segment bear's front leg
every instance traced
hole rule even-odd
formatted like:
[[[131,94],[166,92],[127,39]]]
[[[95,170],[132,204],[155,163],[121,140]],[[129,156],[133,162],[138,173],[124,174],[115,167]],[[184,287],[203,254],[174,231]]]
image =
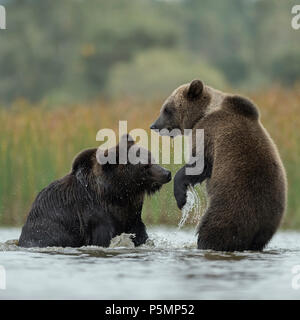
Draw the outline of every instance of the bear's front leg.
[[[185,174],[185,166],[184,166],[177,172],[174,178],[174,194],[177,204],[178,208],[181,210],[185,204],[187,195],[186,196],[188,185],[189,187],[188,179],[186,175]]]
[[[132,227],[128,233],[131,233],[135,235],[132,239],[133,243],[134,241],[135,246],[139,246],[145,243],[148,238],[148,234],[147,234],[145,225],[144,224],[140,218],[137,223]]]
[[[202,183],[205,179],[209,177],[211,173],[211,166],[207,163],[206,162],[203,172],[199,175],[186,175],[186,168],[191,167],[191,165],[186,165],[179,170],[176,174],[174,178],[174,194],[177,204],[178,208],[181,210],[186,203],[186,199],[187,195],[186,196],[188,186],[193,186],[199,183]]]
[[[116,233],[112,225],[108,223],[105,223],[101,222],[103,223],[97,225],[93,227],[92,232],[89,239],[87,244],[85,245],[92,245],[104,247],[109,247],[112,238],[116,237]]]

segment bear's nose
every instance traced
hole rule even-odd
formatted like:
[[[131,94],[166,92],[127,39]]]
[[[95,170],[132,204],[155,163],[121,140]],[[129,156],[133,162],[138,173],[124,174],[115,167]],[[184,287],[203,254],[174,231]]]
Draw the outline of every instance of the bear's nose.
[[[172,175],[170,171],[169,170],[167,177],[169,182],[170,180],[171,182],[172,176]]]
[[[154,130],[158,128],[156,126],[154,122],[150,127],[151,130]]]

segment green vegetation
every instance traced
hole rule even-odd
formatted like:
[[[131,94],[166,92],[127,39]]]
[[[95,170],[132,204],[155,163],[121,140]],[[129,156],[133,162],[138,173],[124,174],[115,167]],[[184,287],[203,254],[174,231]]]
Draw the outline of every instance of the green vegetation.
[[[50,109],[42,105],[30,105],[25,101],[20,101],[9,110],[0,109],[1,124],[0,131],[1,140],[0,149],[0,225],[22,225],[32,202],[39,191],[53,180],[61,177],[69,172],[72,160],[77,153],[86,148],[99,145],[95,140],[97,131],[101,128],[108,127],[118,132],[118,119],[128,119],[128,130],[139,127],[147,129],[159,111],[161,102],[147,102],[142,104],[126,100],[107,103],[101,100],[86,104],[71,105],[67,107]],[[287,228],[300,228],[300,173],[299,169],[300,157],[300,137],[299,133],[300,121],[299,111],[300,91],[298,87],[293,90],[276,88],[254,94],[250,97],[260,106],[262,121],[278,145],[281,154],[288,174],[289,186],[289,206],[283,226]],[[160,193],[146,199],[143,214],[145,221],[149,224],[164,223],[177,225],[182,214],[177,208],[173,194],[173,182],[163,187]],[[204,188],[199,190],[201,208],[205,207]],[[174,175],[180,166],[176,165],[165,165]],[[195,220],[199,218],[195,211],[188,222],[195,225]]]
[[[295,4],[293,0],[278,1],[270,0],[201,0],[164,1],[152,0],[91,0],[87,1],[71,0],[16,0],[0,1],[6,5],[8,29],[0,34],[0,66],[1,74],[0,101],[7,106],[20,96],[34,102],[42,100],[50,104],[63,102],[86,101],[92,97],[123,98],[123,94],[138,96],[144,99],[156,96],[164,96],[175,86],[196,77],[200,77],[209,84],[219,88],[227,86],[246,90],[259,88],[278,82],[286,86],[292,85],[300,79],[300,50],[299,33],[291,28],[291,8]]]

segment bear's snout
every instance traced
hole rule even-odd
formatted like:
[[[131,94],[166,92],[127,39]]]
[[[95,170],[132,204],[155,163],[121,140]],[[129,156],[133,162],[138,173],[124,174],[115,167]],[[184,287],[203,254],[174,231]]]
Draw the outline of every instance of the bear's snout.
[[[150,129],[153,130],[161,130],[166,128],[167,126],[167,121],[166,123],[167,118],[166,120],[163,115],[161,115],[151,124]]]
[[[159,166],[160,165],[155,165],[154,167],[153,165],[152,176],[153,174],[154,183],[165,184],[171,181],[172,177],[171,172],[168,170],[164,168]]]
[[[170,171],[166,170],[167,171],[166,176],[166,178],[167,182],[171,181],[172,177],[172,175]]]
[[[155,123],[155,121],[152,125],[151,123],[150,129],[153,130],[157,129]]]
[[[163,125],[159,123],[159,119],[157,120],[151,124],[150,129],[153,130],[159,130],[163,129]]]

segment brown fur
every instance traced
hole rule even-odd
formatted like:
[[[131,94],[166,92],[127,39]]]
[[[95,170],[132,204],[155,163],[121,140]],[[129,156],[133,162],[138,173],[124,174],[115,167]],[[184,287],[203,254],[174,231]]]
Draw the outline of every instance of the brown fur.
[[[191,84],[187,84],[180,87],[168,98],[162,108],[160,117],[157,121],[162,129],[165,125],[172,128],[169,122],[162,117],[166,107],[173,108],[173,118],[179,119],[174,127],[182,129],[204,129],[205,139],[205,166],[201,176],[185,176],[185,167],[181,168],[177,173],[174,180],[174,192],[179,208],[183,207],[186,201],[186,192],[188,186],[206,181],[209,205],[198,227],[198,248],[228,251],[240,250],[262,250],[269,241],[279,226],[286,207],[286,174],[276,147],[269,135],[259,120],[259,113],[255,105],[244,97],[228,95],[205,86],[198,80],[194,80]],[[196,90],[195,87],[200,88],[200,93]],[[197,92],[194,96],[190,93]]]

